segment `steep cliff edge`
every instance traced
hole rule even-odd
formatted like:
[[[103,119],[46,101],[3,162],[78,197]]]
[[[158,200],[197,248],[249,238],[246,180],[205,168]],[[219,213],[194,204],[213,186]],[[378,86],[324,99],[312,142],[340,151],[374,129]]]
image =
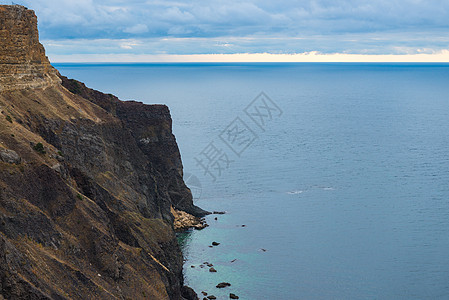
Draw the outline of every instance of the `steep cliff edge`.
[[[60,81],[57,75],[57,71],[51,66],[45,54],[44,48],[39,42],[39,37],[37,29],[37,18],[34,12],[18,5],[10,6],[5,6],[1,5],[0,11],[0,92],[6,90],[17,88],[38,87],[42,87],[59,83]]]
[[[183,288],[182,257],[173,229],[172,207],[200,216],[207,213],[193,205],[191,193],[182,180],[182,165],[178,148],[171,130],[171,116],[165,105],[147,105],[137,102],[123,102],[113,96],[89,89],[79,82],[62,77],[50,64],[38,40],[37,21],[33,11],[20,6],[0,6],[0,261],[0,295],[7,299],[182,299],[181,293],[191,294],[187,288]]]

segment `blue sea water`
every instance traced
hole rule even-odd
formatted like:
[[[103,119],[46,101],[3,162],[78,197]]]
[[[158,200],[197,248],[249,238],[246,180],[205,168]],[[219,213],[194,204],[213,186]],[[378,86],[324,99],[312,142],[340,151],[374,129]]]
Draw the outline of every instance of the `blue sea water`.
[[[185,257],[185,282],[198,292],[204,291],[227,300],[231,291],[244,299],[449,299],[449,64],[127,64],[106,65],[56,64],[61,73],[84,82],[90,87],[117,95],[122,99],[134,99],[149,103],[165,103],[171,108],[173,127],[180,149],[188,182],[197,199],[195,203],[205,209],[228,212],[207,217],[210,227],[202,231],[194,231],[181,236]],[[214,274],[199,266],[204,262],[212,263],[218,272]],[[232,286],[219,290],[214,286],[222,281],[230,282]],[[244,110],[256,112],[257,107],[261,115],[251,118]],[[207,173],[198,162],[210,163]],[[252,102],[262,92],[266,93],[265,103],[259,98]],[[220,242],[219,246],[209,248],[212,241]]]

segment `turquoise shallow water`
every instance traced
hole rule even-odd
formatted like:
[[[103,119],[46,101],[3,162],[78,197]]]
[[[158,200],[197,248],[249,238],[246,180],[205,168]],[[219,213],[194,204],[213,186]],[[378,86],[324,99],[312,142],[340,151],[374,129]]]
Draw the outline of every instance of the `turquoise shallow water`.
[[[449,65],[443,64],[180,64],[94,65],[58,64],[57,68],[65,75],[81,80],[91,87],[118,95],[122,99],[137,99],[147,103],[165,103],[171,108],[174,130],[181,152],[188,181],[197,198],[196,204],[206,209],[224,211],[228,214],[208,216],[209,228],[183,235],[183,247],[187,260],[185,266],[186,282],[198,291],[203,290],[227,300],[231,291],[244,299],[449,299]],[[265,122],[261,128],[245,113],[245,109],[262,90],[274,102],[266,101],[272,109],[272,118],[262,117]],[[223,170],[217,175],[217,165],[211,165],[209,171],[214,171],[216,181],[196,162],[213,154],[211,144],[216,148]],[[205,261],[213,263],[218,272],[212,273],[198,266]],[[230,282],[232,286],[222,290],[215,289],[215,285],[222,281]],[[269,115],[262,102],[256,102],[256,106],[265,116]],[[220,246],[208,248],[212,241],[220,242]],[[246,138],[233,134],[245,131]]]

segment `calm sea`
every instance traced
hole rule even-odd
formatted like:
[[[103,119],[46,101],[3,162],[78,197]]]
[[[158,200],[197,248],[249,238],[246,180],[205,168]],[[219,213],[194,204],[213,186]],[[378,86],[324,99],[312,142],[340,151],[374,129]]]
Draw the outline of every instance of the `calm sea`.
[[[56,64],[62,74],[83,81],[90,87],[119,96],[123,100],[135,99],[148,103],[165,103],[171,108],[173,127],[181,151],[187,181],[193,190],[197,204],[203,208],[228,213],[207,217],[210,228],[180,236],[186,258],[185,269],[186,283],[199,292],[204,291],[226,300],[231,292],[245,299],[449,299],[449,64],[167,64],[99,65]],[[212,263],[217,273],[199,266],[204,262]],[[219,290],[214,286],[223,281],[231,283],[230,287]],[[208,247],[215,240],[220,246]]]

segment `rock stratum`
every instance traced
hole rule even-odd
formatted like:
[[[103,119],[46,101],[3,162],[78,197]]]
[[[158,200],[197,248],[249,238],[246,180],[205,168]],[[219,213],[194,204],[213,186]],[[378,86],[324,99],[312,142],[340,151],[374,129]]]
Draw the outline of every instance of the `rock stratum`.
[[[45,51],[43,47],[39,42],[39,37],[37,29],[37,18],[33,11],[18,5],[10,6],[1,5],[0,8],[0,77],[0,92],[7,90],[19,88],[31,88],[44,87],[59,83],[58,72],[53,68],[45,55]]]
[[[171,129],[172,122],[169,110],[165,105],[148,105],[132,101],[122,101],[114,96],[90,89],[80,82],[63,77],[52,67],[38,38],[37,19],[33,11],[17,5],[12,6],[0,5],[0,265],[0,299],[98,299],[191,299],[195,293],[183,285],[182,265],[184,261],[174,232],[172,208],[200,217],[208,213],[193,205],[191,192],[182,180],[183,168],[177,144]]]

